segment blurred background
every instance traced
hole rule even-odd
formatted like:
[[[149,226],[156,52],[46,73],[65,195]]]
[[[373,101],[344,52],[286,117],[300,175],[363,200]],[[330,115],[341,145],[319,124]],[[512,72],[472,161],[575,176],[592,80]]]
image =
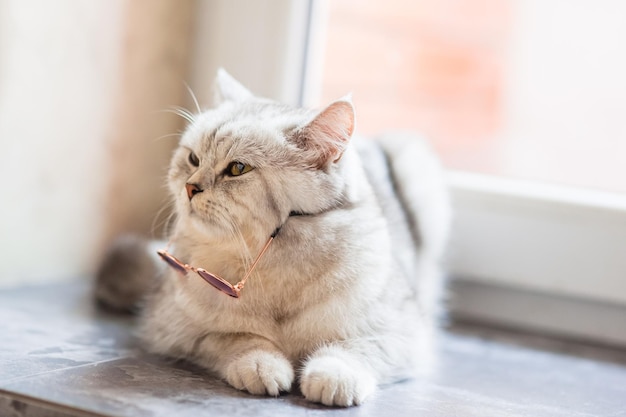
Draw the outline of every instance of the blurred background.
[[[194,91],[202,107],[211,107],[211,84],[217,68],[222,66],[257,94],[295,105],[319,107],[352,91],[357,114],[357,131],[368,136],[387,130],[413,130],[427,135],[448,169],[457,215],[450,266],[453,274],[475,284],[502,286],[626,306],[626,264],[622,257],[626,233],[626,126],[623,119],[626,108],[626,3],[617,0],[217,0],[0,0],[0,264],[0,286],[90,278],[109,241],[123,231],[159,237],[165,213],[158,214],[167,200],[163,181],[171,151],[184,127],[184,120],[168,111],[178,106],[196,110],[188,88]]]
[[[359,129],[370,135],[390,127],[421,130],[432,140],[449,168],[622,192],[626,191],[626,176],[620,175],[626,155],[626,126],[623,122],[626,110],[626,34],[626,3],[618,1],[560,0],[511,0],[375,1],[342,0],[329,2],[326,51],[323,74],[323,96],[326,100],[344,93],[347,87],[354,90],[359,112]]]

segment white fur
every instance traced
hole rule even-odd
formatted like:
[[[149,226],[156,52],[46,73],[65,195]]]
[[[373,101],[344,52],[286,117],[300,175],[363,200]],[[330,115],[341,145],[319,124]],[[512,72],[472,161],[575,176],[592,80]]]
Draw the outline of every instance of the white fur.
[[[359,405],[370,395],[375,391],[377,382],[376,375],[370,370],[365,367],[349,353],[338,347],[329,347],[316,351],[314,356],[308,359],[304,365],[301,377],[301,391],[307,399],[314,402],[319,402],[330,406],[334,405],[341,406]]]
[[[436,304],[432,288],[440,288],[439,263],[447,233],[448,205],[433,155],[405,141],[397,161],[403,170],[413,170],[400,185],[410,204],[424,231],[422,248],[406,237],[406,227],[401,218],[391,218],[366,172],[375,166],[363,162],[362,153],[348,142],[354,128],[354,108],[345,98],[318,112],[289,108],[255,97],[222,71],[217,80],[221,100],[218,107],[195,117],[172,160],[168,183],[176,205],[177,219],[170,251],[184,262],[214,272],[234,283],[240,279],[275,228],[283,226],[243,290],[240,299],[233,299],[213,288],[193,273],[181,278],[174,270],[168,270],[159,289],[149,299],[142,316],[141,335],[152,351],[191,360],[221,375],[233,387],[255,394],[277,395],[290,389],[297,377],[305,398],[328,405],[348,406],[362,403],[379,385],[432,366],[433,317],[419,303]],[[224,176],[224,168],[232,161],[244,162],[256,168],[240,177]],[[190,200],[184,188],[186,182],[194,182],[203,190]],[[198,168],[188,162],[188,154],[193,151],[200,161]],[[374,142],[361,142],[375,154]],[[289,217],[293,210],[307,215]]]
[[[274,396],[278,396],[281,392],[289,392],[294,379],[294,371],[289,361],[282,355],[275,353],[262,350],[253,350],[245,353],[229,363],[225,370],[225,374],[227,382],[237,389],[245,390],[253,394],[261,395],[266,394]]]

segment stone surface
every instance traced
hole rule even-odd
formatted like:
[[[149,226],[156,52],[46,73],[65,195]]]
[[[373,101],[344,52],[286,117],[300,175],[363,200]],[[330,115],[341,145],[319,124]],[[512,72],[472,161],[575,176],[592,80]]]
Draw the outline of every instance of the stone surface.
[[[473,326],[456,326],[444,335],[441,346],[439,371],[427,379],[407,381],[383,387],[363,406],[344,409],[332,409],[307,402],[297,392],[276,398],[256,397],[236,390],[191,364],[173,361],[143,353],[132,336],[133,318],[104,313],[93,306],[87,285],[69,284],[0,291],[0,415],[5,416],[253,416],[481,416],[626,416],[626,352],[582,346]]]

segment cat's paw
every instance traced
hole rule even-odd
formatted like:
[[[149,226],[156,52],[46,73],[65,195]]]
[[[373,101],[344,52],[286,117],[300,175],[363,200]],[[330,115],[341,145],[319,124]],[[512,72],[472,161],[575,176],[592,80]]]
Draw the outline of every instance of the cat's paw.
[[[361,404],[376,388],[376,381],[373,375],[366,370],[351,366],[340,358],[331,356],[321,356],[310,360],[305,366],[300,380],[301,390],[306,399],[313,402],[318,402],[330,406],[340,406],[344,407]]]
[[[253,394],[260,395],[267,394],[273,396],[277,396],[282,392],[286,392],[290,391],[294,378],[294,372],[293,368],[287,359],[276,353],[259,350],[253,350],[236,359],[227,366],[226,373],[226,379],[229,384],[238,389],[247,391]]]

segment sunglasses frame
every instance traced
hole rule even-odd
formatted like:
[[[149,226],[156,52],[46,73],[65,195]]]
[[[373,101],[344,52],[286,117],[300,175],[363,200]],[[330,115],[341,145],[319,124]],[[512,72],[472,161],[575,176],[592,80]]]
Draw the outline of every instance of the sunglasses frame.
[[[204,280],[218,290],[234,298],[239,298],[241,290],[243,289],[247,280],[255,269],[257,265],[270,246],[280,229],[279,227],[270,237],[242,279],[234,285],[223,278],[202,268],[197,268],[188,264],[184,263],[168,252],[169,245],[164,249],[158,250],[157,253],[167,264],[182,275],[186,275],[190,271],[196,273]]]

